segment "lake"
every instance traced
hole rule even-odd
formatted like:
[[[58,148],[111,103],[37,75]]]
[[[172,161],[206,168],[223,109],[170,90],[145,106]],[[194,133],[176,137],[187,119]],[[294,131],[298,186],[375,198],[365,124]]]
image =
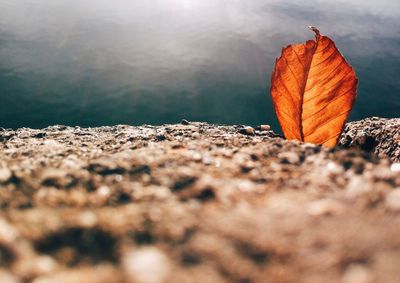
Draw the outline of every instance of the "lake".
[[[315,38],[306,26],[314,25],[335,41],[339,49],[356,71],[359,80],[358,97],[350,119],[355,120],[370,116],[400,117],[400,1],[389,0],[305,1],[250,0],[0,0],[0,127],[43,127],[54,124],[89,126],[124,124],[153,124],[176,123],[182,119],[227,124],[271,124],[275,130],[279,129],[269,93],[270,78],[274,63],[283,46]]]

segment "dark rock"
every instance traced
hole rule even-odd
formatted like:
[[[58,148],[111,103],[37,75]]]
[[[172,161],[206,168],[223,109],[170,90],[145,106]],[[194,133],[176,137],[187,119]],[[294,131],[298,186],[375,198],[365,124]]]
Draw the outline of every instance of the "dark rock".
[[[188,177],[183,177],[176,181],[172,187],[172,191],[177,192],[175,191],[180,191],[193,184],[194,184],[197,179],[197,177],[193,176],[186,176]]]
[[[400,161],[400,118],[389,119],[373,117],[362,120],[348,123],[346,125],[339,141],[339,145],[346,148],[351,147],[358,147],[365,151],[374,153],[379,156],[385,156],[394,161]]]
[[[189,125],[190,123],[188,120],[184,119],[182,119],[181,122],[181,124],[185,125]]]
[[[167,139],[167,138],[165,134],[160,134],[156,135],[156,140],[159,141],[163,141]]]
[[[46,133],[42,132],[40,132],[35,134],[31,137],[36,138],[44,138],[46,135]]]

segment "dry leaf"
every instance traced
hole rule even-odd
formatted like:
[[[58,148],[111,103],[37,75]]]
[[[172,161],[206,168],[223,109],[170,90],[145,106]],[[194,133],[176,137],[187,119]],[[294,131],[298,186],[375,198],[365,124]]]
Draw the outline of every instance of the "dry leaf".
[[[354,103],[356,95],[357,79],[354,71],[337,49],[333,41],[320,33],[315,27],[309,27],[315,32],[316,40],[310,40],[303,44],[290,45],[283,49],[281,57],[277,59],[272,77],[271,88],[271,93],[276,113],[286,139],[296,139],[301,141],[324,145],[330,147],[335,146],[343,129],[345,122]]]

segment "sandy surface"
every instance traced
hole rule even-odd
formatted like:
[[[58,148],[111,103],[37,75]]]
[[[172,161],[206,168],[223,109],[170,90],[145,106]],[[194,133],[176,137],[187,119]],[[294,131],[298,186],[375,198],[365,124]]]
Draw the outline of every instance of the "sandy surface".
[[[400,119],[387,119],[372,118],[347,125],[341,139],[341,147],[326,149],[319,146],[286,141],[264,126],[254,129],[241,126],[218,126],[201,123],[184,123],[174,125],[133,127],[125,126],[90,128],[54,126],[43,129],[0,130],[0,282],[62,283],[67,282],[126,282],[130,283],[193,282],[341,282],[345,283],[400,282]]]

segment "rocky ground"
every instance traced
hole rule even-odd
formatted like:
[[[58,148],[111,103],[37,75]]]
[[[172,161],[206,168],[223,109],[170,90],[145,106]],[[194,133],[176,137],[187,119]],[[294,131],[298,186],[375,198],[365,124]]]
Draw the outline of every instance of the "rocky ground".
[[[241,126],[220,126],[184,121],[175,125],[131,127],[125,126],[90,128],[55,126],[37,130],[23,128],[16,130],[0,129],[0,282],[67,283],[78,282],[96,283],[123,282],[129,283],[194,282],[262,282],[347,283],[400,282],[400,119],[372,118],[347,124],[338,148],[331,149],[285,140],[272,132],[267,125],[255,129]]]

